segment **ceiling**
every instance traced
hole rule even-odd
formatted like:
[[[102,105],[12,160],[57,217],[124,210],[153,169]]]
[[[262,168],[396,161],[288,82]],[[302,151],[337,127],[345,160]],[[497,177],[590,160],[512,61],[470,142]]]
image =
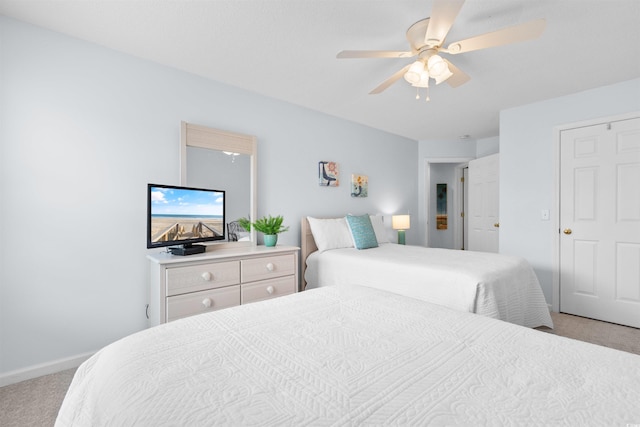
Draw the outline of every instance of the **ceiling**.
[[[415,99],[416,90],[402,79],[379,95],[368,95],[370,91],[413,60],[407,59],[335,59],[340,50],[409,50],[404,33],[411,24],[430,15],[432,0],[217,0],[201,1],[133,0],[125,1],[103,0],[0,0],[0,14],[267,96],[416,140],[455,139],[464,134],[477,139],[498,135],[500,110],[640,77],[640,0],[466,0],[444,44],[543,17],[548,24],[541,37],[535,40],[458,55],[443,55],[472,77],[469,82],[455,89],[446,84],[430,87],[430,102]]]

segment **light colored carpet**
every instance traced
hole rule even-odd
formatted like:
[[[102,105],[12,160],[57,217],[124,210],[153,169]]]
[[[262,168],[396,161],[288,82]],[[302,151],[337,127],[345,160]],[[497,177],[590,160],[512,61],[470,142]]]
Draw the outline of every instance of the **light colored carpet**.
[[[640,355],[640,329],[604,322],[563,313],[557,313],[551,312],[552,318],[554,325],[554,330],[544,327],[536,329],[543,331],[566,337],[612,348]]]
[[[7,427],[49,427],[53,426],[63,399],[74,375],[76,369],[71,369],[14,384],[0,388],[0,426]]]
[[[60,406],[75,372],[75,368],[0,388],[0,427],[49,427],[53,426]],[[551,313],[555,328],[552,330],[545,327],[537,328],[541,331],[609,347],[633,353],[640,355],[640,329],[633,328],[560,313]]]

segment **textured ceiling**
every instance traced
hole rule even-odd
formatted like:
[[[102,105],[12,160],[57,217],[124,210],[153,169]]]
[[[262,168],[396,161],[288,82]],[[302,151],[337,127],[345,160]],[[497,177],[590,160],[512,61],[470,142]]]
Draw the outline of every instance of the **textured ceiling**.
[[[444,83],[430,88],[430,103],[415,100],[416,91],[402,79],[378,96],[367,93],[412,60],[408,59],[335,59],[338,51],[367,49],[409,50],[404,33],[411,24],[430,15],[432,0],[411,1],[395,0],[230,0],[198,1],[28,0],[12,1],[0,0],[0,14],[30,23],[254,92],[417,140],[452,139],[465,134],[474,139],[498,135],[499,110],[640,77],[640,0],[467,0],[444,44],[539,18],[546,18],[547,28],[538,40],[446,57],[472,77],[469,82],[455,89]]]

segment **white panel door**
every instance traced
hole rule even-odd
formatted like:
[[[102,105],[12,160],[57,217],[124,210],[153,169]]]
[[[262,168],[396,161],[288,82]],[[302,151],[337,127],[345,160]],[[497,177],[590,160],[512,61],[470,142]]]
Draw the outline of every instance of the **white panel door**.
[[[640,327],[640,118],[568,130],[561,132],[560,149],[560,311],[583,316],[636,327]]]
[[[499,247],[499,153],[474,160],[469,162],[469,199],[468,214],[469,220],[468,235],[468,249],[474,251],[493,252],[497,254]]]

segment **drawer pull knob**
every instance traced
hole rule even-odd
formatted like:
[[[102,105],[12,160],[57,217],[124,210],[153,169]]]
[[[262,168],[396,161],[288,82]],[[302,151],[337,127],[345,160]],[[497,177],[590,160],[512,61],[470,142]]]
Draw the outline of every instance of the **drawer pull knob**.
[[[273,286],[268,286],[266,289],[267,293],[270,295],[272,295],[274,293],[274,289]]]
[[[275,266],[274,265],[274,264],[270,262],[266,265],[266,269],[269,271],[273,271]]]
[[[211,307],[213,302],[212,302],[211,298],[206,298],[202,301],[202,305],[206,308],[210,308]]]
[[[205,272],[200,276],[206,281],[210,281],[212,279],[213,275],[209,272]]]

